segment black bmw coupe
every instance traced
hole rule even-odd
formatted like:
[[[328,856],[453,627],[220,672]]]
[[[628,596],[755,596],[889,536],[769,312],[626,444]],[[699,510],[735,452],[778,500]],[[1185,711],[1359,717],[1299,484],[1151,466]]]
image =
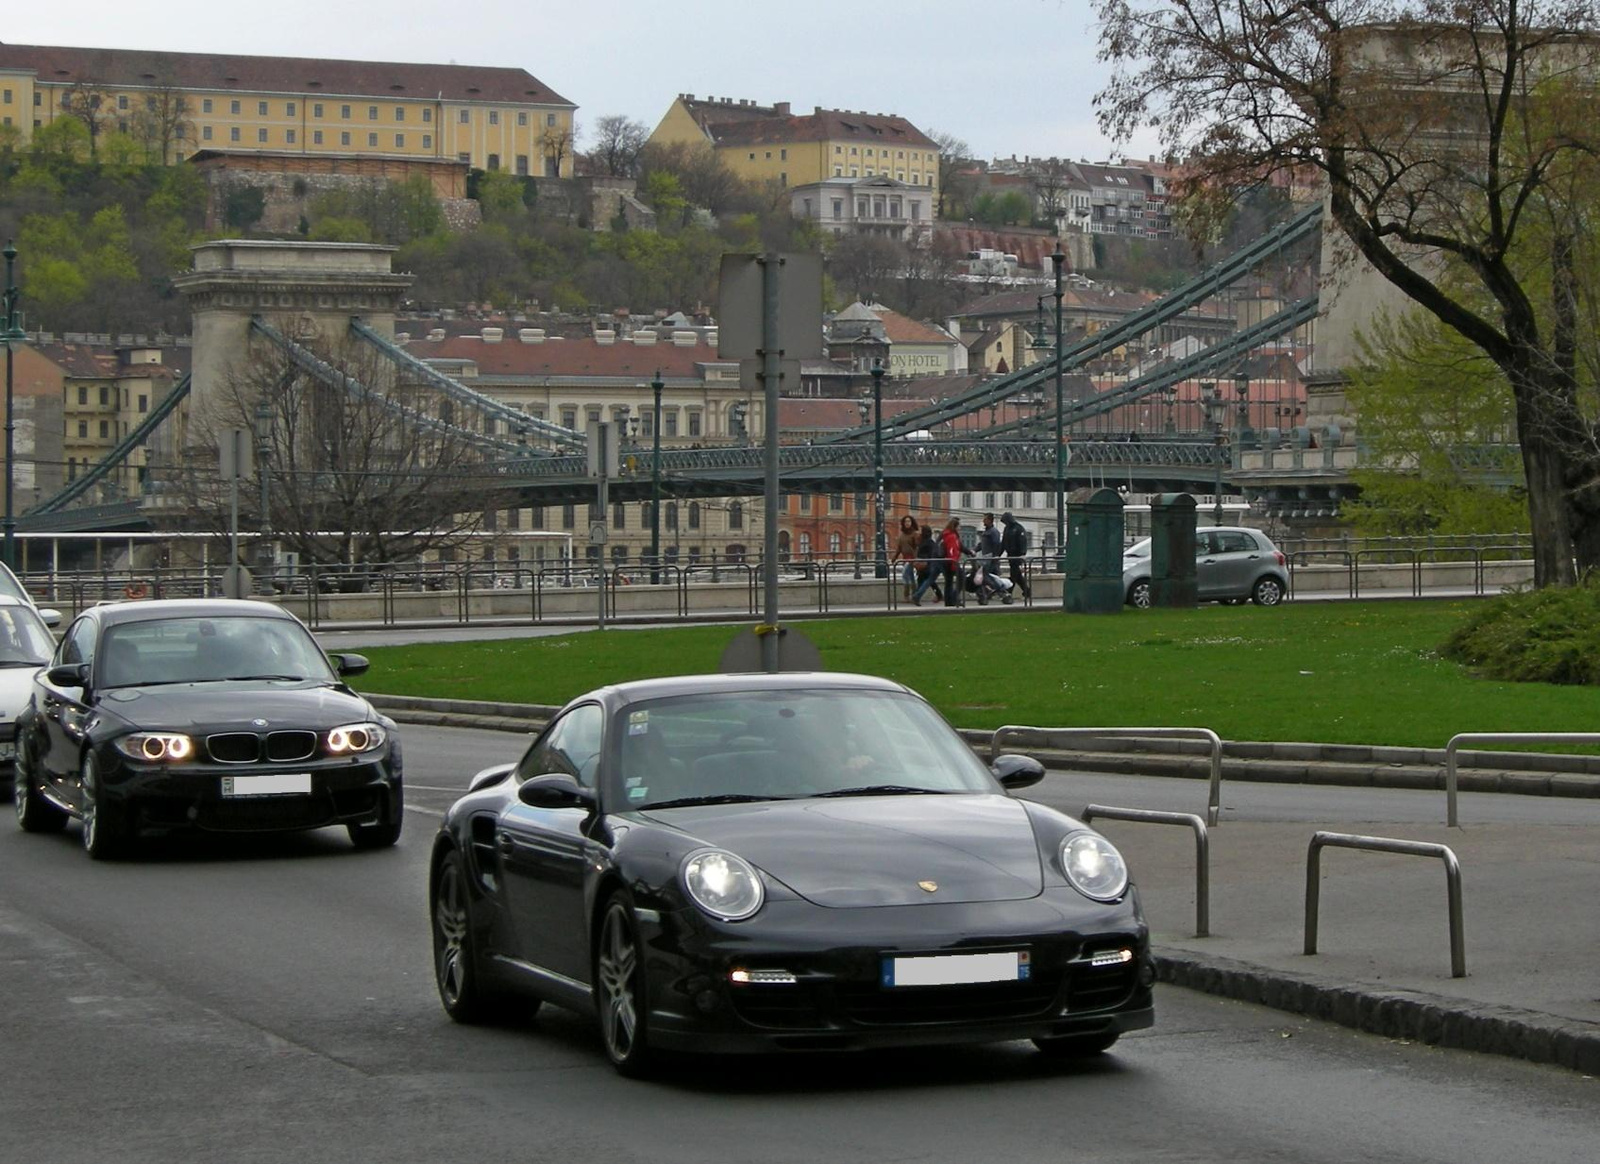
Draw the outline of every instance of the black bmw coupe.
[[[1001,756],[989,770],[929,704],[902,686],[869,677],[834,674],[689,676],[621,684],[587,693],[562,709],[517,763],[484,770],[447,814],[430,858],[430,901],[437,986],[444,1008],[457,1021],[477,1021],[547,1002],[595,1014],[608,1058],[626,1075],[645,1072],[655,1051],[764,1051],[1031,1039],[1048,1054],[1093,1054],[1153,1020],[1153,965],[1137,896],[1118,850],[1083,822],[1007,793],[1040,780],[1044,769],[1026,756]]]
[[[60,831],[72,817],[81,820],[83,844],[92,858],[110,856],[139,834],[192,829],[231,831],[302,830],[343,824],[357,847],[393,846],[400,834],[403,814],[401,756],[394,725],[343,682],[368,666],[360,655],[325,655],[295,616],[267,603],[219,600],[121,602],[89,608],[68,627],[17,723],[15,808],[19,825],[29,832]]]

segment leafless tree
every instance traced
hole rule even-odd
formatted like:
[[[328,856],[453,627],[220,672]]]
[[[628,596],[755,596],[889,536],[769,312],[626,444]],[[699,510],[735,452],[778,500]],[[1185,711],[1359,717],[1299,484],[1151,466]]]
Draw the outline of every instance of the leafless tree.
[[[964,206],[973,193],[972,183],[962,176],[972,165],[971,150],[966,141],[946,132],[932,132],[930,136],[939,151],[938,174],[938,217],[947,219],[956,206]]]
[[[88,79],[76,81],[62,96],[62,107],[84,124],[89,136],[91,161],[96,159],[99,139],[109,118],[113,116],[115,108],[115,98],[101,83]]]
[[[145,96],[143,105],[134,118],[135,137],[143,144],[148,155],[166,165],[182,160],[185,144],[194,141],[194,127],[191,120],[192,108],[186,95],[171,85],[164,83]]]
[[[1067,193],[1072,180],[1072,165],[1070,160],[1053,157],[1042,159],[1036,159],[1028,169],[1036,194],[1036,217],[1059,229],[1059,219],[1067,213]]]
[[[663,170],[673,173],[678,178],[683,196],[692,205],[702,207],[714,215],[720,215],[749,201],[751,196],[750,185],[731,171],[708,143],[685,144],[674,143],[666,146],[646,145],[640,155],[641,180],[652,170]]]
[[[639,155],[648,137],[648,130],[643,124],[621,115],[605,115],[594,121],[594,143],[588,154],[592,172],[609,176],[632,177],[636,174]]]
[[[559,125],[546,126],[539,136],[540,152],[545,161],[545,176],[556,177],[561,176],[562,162],[572,155],[578,130],[575,122],[570,128]]]
[[[1117,66],[1112,82],[1097,98],[1102,128],[1124,141],[1139,127],[1155,124],[1174,155],[1184,157],[1194,178],[1189,188],[1223,205],[1239,190],[1300,166],[1322,171],[1331,223],[1349,252],[1488,356],[1508,379],[1515,401],[1539,585],[1566,583],[1600,564],[1600,448],[1594,380],[1582,353],[1594,340],[1600,268],[1593,208],[1600,186],[1600,10],[1589,0],[1099,0],[1101,56]]]
[[[235,428],[249,430],[253,447],[268,446],[265,465],[258,457],[255,480],[241,489],[241,526],[247,530],[261,527],[260,475],[265,469],[272,535],[305,564],[334,567],[414,560],[426,553],[456,548],[483,525],[488,479],[482,467],[496,455],[453,420],[453,410],[432,390],[398,380],[392,366],[371,349],[351,342],[334,345],[308,340],[299,342],[333,371],[332,383],[309,372],[275,346],[256,339],[248,365],[227,380],[220,400],[203,414],[192,417],[178,462],[154,469],[158,477],[172,478],[196,525],[221,535],[230,525],[229,488],[217,479],[215,453],[224,434]],[[263,443],[257,407],[266,401],[270,428]],[[293,334],[293,321],[276,321],[285,334]]]

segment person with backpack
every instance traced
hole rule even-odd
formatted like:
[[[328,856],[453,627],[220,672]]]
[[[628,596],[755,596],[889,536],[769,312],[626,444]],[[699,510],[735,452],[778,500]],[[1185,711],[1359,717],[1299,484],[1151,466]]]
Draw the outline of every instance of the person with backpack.
[[[1031,588],[1026,579],[1024,564],[1029,548],[1027,531],[1010,512],[1004,512],[1001,519],[1003,528],[1001,547],[1008,559],[1010,579],[1016,589],[1020,590],[1025,599],[1031,600]],[[1006,602],[1012,598],[1008,594]]]
[[[917,569],[921,579],[911,597],[912,604],[920,606],[923,594],[931,587],[942,597],[944,592],[939,589],[939,579],[944,573],[945,556],[942,547],[934,541],[932,524],[925,524],[920,527],[916,561]]]

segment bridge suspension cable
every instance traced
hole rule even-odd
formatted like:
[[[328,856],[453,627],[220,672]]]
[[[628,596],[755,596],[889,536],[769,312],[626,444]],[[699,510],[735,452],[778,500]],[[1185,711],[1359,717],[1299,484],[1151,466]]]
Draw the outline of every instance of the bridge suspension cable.
[[[919,409],[901,413],[883,426],[885,440],[974,412],[1016,394],[1041,387],[1051,381],[1058,362],[1064,374],[1104,356],[1133,339],[1177,317],[1245,275],[1268,256],[1314,233],[1320,227],[1321,204],[1310,208],[1241,249],[1156,302],[1043,361]],[[858,441],[872,436],[873,426],[863,426],[818,440],[819,445]]]
[[[396,364],[420,376],[437,389],[458,402],[475,408],[508,424],[514,432],[531,432],[545,437],[558,444],[576,448],[586,448],[586,437],[574,430],[531,416],[512,406],[460,383],[410,353],[376,331],[358,317],[352,317],[350,324],[352,333],[370,344]]]

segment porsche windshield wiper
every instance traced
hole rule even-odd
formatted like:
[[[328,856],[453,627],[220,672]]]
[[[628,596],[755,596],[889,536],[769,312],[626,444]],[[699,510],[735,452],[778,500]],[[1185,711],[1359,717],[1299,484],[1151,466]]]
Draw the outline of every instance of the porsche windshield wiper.
[[[309,677],[300,675],[266,674],[253,674],[251,675],[232,675],[225,677],[225,681],[300,681]]]
[[[714,795],[683,797],[645,805],[642,810],[648,810],[692,806],[760,802],[787,799],[789,798],[765,795],[732,793]]]
[[[845,788],[815,794],[815,798],[828,798],[885,795],[945,794],[945,790],[922,787],[892,784],[880,784]]]

